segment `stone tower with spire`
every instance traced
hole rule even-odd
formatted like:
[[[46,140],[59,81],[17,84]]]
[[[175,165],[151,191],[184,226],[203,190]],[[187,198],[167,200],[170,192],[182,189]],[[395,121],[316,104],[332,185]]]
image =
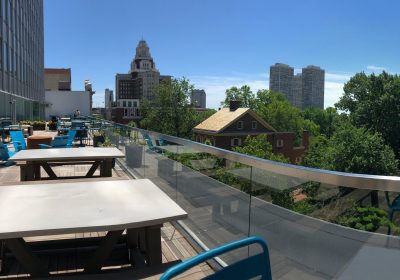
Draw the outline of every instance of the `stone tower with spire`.
[[[116,100],[115,104],[117,108],[113,109],[113,111],[118,112],[113,115],[119,115],[112,120],[121,123],[126,123],[132,120],[140,120],[139,110],[140,100],[143,98],[150,100],[154,99],[153,89],[159,85],[160,81],[170,79],[170,76],[162,76],[156,68],[155,63],[151,55],[149,47],[146,41],[142,39],[139,42],[137,46],[135,55],[131,62],[129,72],[126,74],[116,74],[116,86],[115,90],[116,94]],[[123,117],[118,117],[120,114]]]

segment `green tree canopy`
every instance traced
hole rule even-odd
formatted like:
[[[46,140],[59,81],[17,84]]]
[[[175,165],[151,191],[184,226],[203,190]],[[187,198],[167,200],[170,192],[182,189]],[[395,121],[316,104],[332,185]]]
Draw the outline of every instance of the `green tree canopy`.
[[[340,100],[336,105],[338,109],[343,110],[349,113],[352,123],[358,127],[363,127],[372,131],[381,133],[386,142],[390,145],[398,157],[400,156],[400,122],[398,121],[400,114],[400,76],[391,74],[384,72],[378,75],[374,74],[368,75],[362,72],[357,74],[348,81],[344,87],[344,93]]]
[[[313,121],[313,122],[319,126],[319,132],[324,135],[328,137],[328,138],[332,136],[334,131],[335,123],[339,117],[339,115],[336,109],[337,108],[330,107],[323,109],[311,107],[310,108],[306,108],[302,113],[303,117],[307,120]]]
[[[241,105],[241,107],[249,108],[253,108],[255,100],[255,97],[249,86],[245,85],[239,88],[237,87],[230,87],[232,88],[226,90],[225,95],[226,95],[225,100],[221,102],[221,106],[225,107],[229,107],[230,100],[231,101],[240,101]]]
[[[153,89],[154,100],[150,101],[144,98],[141,101],[141,116],[142,114],[141,126],[147,129],[170,135],[187,138],[192,138],[192,128],[209,116],[212,112],[208,111],[198,114],[190,103],[189,98],[194,87],[189,82],[186,78],[181,79],[171,79],[171,81],[162,83]]]
[[[336,131],[329,140],[324,135],[311,140],[309,150],[302,164],[307,166],[345,172],[356,173],[379,175],[394,175],[398,173],[398,164],[393,151],[390,146],[386,145],[382,137],[379,133],[369,131],[362,128],[357,128],[348,123],[343,123]]]
[[[268,140],[266,134],[262,134],[255,137],[248,136],[245,141],[243,147],[235,147],[233,150],[240,153],[258,157],[261,158],[276,161],[288,163],[290,161],[282,155],[275,155],[272,150],[272,146]]]

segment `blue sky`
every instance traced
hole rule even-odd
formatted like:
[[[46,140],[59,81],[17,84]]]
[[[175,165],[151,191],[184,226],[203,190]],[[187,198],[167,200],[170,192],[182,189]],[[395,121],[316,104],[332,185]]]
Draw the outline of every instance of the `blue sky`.
[[[247,84],[254,90],[268,87],[269,66],[277,62],[287,63],[299,70],[303,66],[314,64],[326,70],[325,106],[332,106],[342,94],[343,83],[356,73],[362,71],[369,73],[385,70],[392,73],[400,73],[400,32],[399,1],[341,0],[282,0],[278,1],[262,0],[258,1],[212,0],[150,0],[146,1],[130,0],[45,0],[44,16],[45,20],[45,68],[72,68],[73,90],[83,90],[83,79],[90,79],[96,91],[94,98],[94,106],[103,105],[105,88],[115,89],[115,73],[127,73],[138,42],[142,37],[149,43],[151,53],[161,74],[188,78],[195,86],[206,90],[208,107],[217,108],[227,88]]]

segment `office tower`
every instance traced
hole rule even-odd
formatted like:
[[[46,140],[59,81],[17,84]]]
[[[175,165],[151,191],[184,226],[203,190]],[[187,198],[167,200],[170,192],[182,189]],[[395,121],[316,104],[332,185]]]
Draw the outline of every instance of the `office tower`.
[[[303,86],[302,99],[302,108],[304,109],[308,107],[314,107],[324,109],[324,85],[325,71],[317,66],[308,66],[302,69],[302,82]]]
[[[274,92],[279,92],[283,94],[286,99],[292,104],[294,104],[292,94],[291,88],[292,84],[292,80],[294,73],[294,69],[288,65],[280,63],[276,63],[270,67],[270,72],[269,83],[270,81],[269,89]]]
[[[191,94],[191,103],[194,107],[199,108],[206,108],[206,94],[204,90],[194,89]]]
[[[44,85],[44,64],[43,49],[44,43],[43,20],[43,0],[29,1],[18,1],[0,0],[0,117],[10,117],[15,120],[30,119],[39,119],[44,117],[44,100],[45,96]]]
[[[62,68],[57,69],[55,68],[45,68],[44,71],[44,82],[45,90],[48,91],[71,91],[71,68],[64,69]]]

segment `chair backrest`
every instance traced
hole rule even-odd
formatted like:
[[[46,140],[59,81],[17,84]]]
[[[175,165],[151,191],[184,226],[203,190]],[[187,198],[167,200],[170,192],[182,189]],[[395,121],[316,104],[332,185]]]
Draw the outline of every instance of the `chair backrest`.
[[[68,131],[68,146],[71,146],[75,138],[77,132],[76,130],[72,130],[72,129]]]
[[[6,144],[0,144],[0,161],[7,161],[9,159],[8,148]]]
[[[150,150],[154,150],[155,148],[153,143],[149,135],[148,134],[144,134],[143,137],[147,144]]]
[[[63,136],[55,136],[52,142],[52,147],[55,148],[66,148],[68,146],[69,136],[67,135]]]
[[[239,248],[251,245],[256,243],[260,245],[262,249],[261,253],[254,255],[223,268],[215,273],[204,278],[203,279],[260,279],[272,280],[268,247],[266,243],[262,238],[255,236],[229,243],[202,253],[181,263],[170,268],[161,276],[160,280],[167,280],[177,276],[191,268],[208,260],[217,256]]]
[[[15,151],[24,150],[26,149],[26,144],[24,136],[22,131],[20,130],[16,130],[18,131],[10,131],[10,135],[13,142],[14,147]]]

